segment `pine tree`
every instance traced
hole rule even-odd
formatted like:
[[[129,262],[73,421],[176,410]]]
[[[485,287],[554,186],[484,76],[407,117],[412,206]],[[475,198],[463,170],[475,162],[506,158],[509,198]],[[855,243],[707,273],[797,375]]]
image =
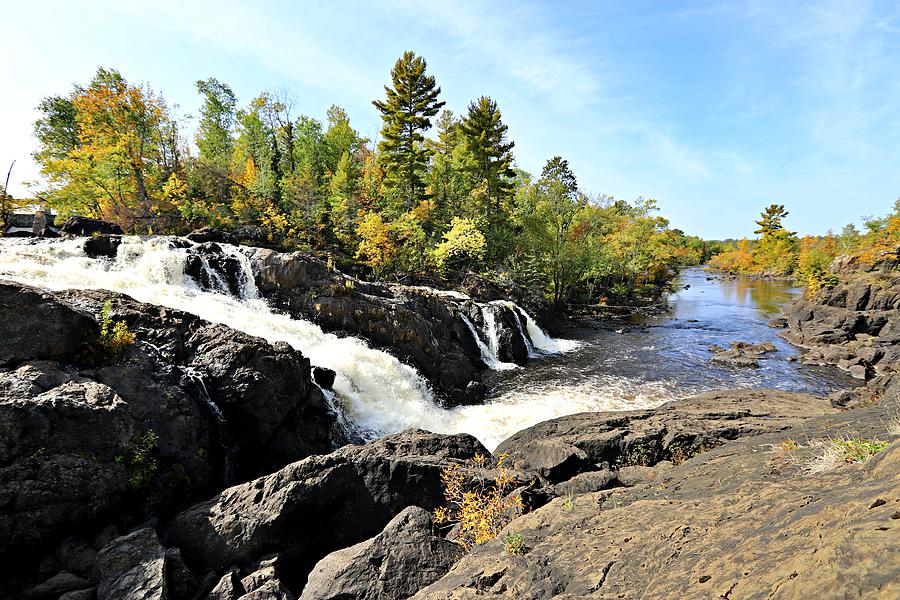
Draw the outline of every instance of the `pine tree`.
[[[445,103],[436,100],[441,90],[435,84],[434,77],[425,75],[426,61],[408,50],[396,63],[391,73],[393,87],[385,86],[386,100],[376,100],[372,103],[382,113],[383,125],[381,132],[383,140],[378,144],[388,181],[401,189],[406,200],[408,209],[412,209],[424,186],[421,173],[425,170],[430,152],[424,144],[423,132],[431,127],[431,119]]]
[[[784,205],[771,204],[761,214],[761,220],[755,222],[760,228],[753,233],[764,236],[770,235],[777,231],[783,229],[782,220],[790,214],[785,209]]]
[[[500,111],[495,101],[488,97],[483,96],[469,105],[467,114],[460,125],[460,129],[465,137],[468,148],[474,159],[475,175],[486,185],[486,197],[488,216],[499,214],[501,199],[510,195],[513,189],[512,150],[514,143],[506,141],[508,126],[502,123]]]

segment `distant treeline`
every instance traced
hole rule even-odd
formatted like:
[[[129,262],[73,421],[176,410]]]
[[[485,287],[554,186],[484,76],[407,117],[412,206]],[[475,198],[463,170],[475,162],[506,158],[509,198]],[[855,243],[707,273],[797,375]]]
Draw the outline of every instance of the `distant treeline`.
[[[868,217],[864,219],[865,231],[859,231],[854,224],[845,225],[838,235],[830,231],[824,236],[805,236],[799,239],[796,233],[785,229],[781,221],[789,214],[783,205],[770,205],[762,214],[755,232],[758,238],[721,242],[725,247],[711,259],[711,265],[721,270],[738,274],[782,276],[795,276],[807,285],[810,294],[823,287],[833,286],[837,281],[835,275],[829,271],[829,265],[839,255],[855,255],[865,264],[872,264],[887,259],[896,259],[900,246],[900,198],[894,204],[892,212],[884,217]]]
[[[42,115],[33,127],[40,146],[35,155],[49,184],[38,196],[64,216],[75,213],[110,220],[135,233],[178,233],[200,226],[213,226],[280,247],[326,252],[340,261],[356,263],[380,279],[405,274],[449,273],[466,270],[505,275],[521,283],[540,286],[553,301],[595,301],[603,295],[623,298],[670,280],[678,266],[703,262],[710,255],[704,241],[669,227],[653,200],[639,198],[632,202],[583,193],[567,161],[555,155],[537,175],[515,168],[513,150],[498,104],[486,95],[472,101],[459,117],[446,108],[424,59],[408,51],[394,64],[384,98],[372,101],[384,121],[377,145],[357,134],[345,109],[332,105],[324,122],[295,112],[291,94],[264,92],[241,108],[230,86],[211,78],[195,84],[202,99],[194,151],[183,135],[184,121],[149,85],[128,83],[118,71],[100,68],[92,81],[64,96],[47,97],[38,107]],[[435,125],[437,135],[424,136]]]

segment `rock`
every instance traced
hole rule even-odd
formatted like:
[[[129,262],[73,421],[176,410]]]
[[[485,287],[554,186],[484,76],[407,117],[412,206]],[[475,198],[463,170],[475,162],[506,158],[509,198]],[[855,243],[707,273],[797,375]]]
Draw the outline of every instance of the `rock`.
[[[71,591],[59,596],[59,600],[95,600],[97,591],[94,587],[81,590]]]
[[[66,571],[64,571],[55,575],[44,582],[23,592],[22,597],[25,600],[57,599],[62,595],[68,592],[88,589],[92,587],[91,582],[85,578]]]
[[[85,240],[83,247],[84,251],[88,256],[93,258],[100,257],[115,258],[119,247],[121,245],[122,237],[118,235],[107,235],[96,235]]]
[[[865,366],[857,364],[850,366],[848,370],[851,376],[857,379],[865,380],[867,377],[867,370]]]
[[[43,569],[44,577],[62,569],[87,577],[93,563],[92,550],[82,542],[77,550],[64,537],[104,530],[99,548],[118,534],[106,525],[132,526],[155,514],[176,512],[230,484],[250,479],[304,457],[330,451],[342,434],[311,377],[308,360],[285,344],[276,344],[203,321],[191,315],[96,291],[45,293],[26,286],[0,283],[0,309],[16,315],[0,345],[0,474],[0,558],[17,561],[18,585],[34,585],[41,562],[55,543],[60,548]],[[84,362],[80,358],[98,329],[93,316],[108,297],[113,304],[112,318],[123,321],[138,339],[121,359]]]
[[[359,600],[377,600],[383,598],[403,600],[442,577],[462,555],[461,546],[432,534],[432,518],[430,513],[412,505],[401,512],[388,523],[382,532],[373,538],[327,556],[315,566],[301,595],[301,600],[338,600],[344,598],[353,598]]]
[[[377,534],[398,513],[411,504],[432,509],[443,503],[443,489],[440,479],[441,468],[488,453],[475,438],[465,435],[444,436],[411,429],[404,433],[388,436],[362,446],[347,446],[325,456],[314,456],[289,465],[270,475],[229,489],[179,514],[168,529],[166,539],[181,549],[189,563],[204,570],[219,570],[232,566],[246,567],[263,556],[277,552],[283,565],[282,572],[288,587],[296,586],[317,561],[330,552],[358,543]]]
[[[788,320],[786,316],[778,316],[773,318],[768,321],[768,326],[774,328],[783,329],[788,327]]]
[[[71,358],[82,349],[83,345],[100,331],[91,315],[55,298],[51,295],[32,287],[0,281],[0,320],[3,324],[3,334],[0,338],[0,366],[7,366],[31,359],[56,359]]]
[[[98,553],[97,567],[100,578],[100,584],[97,591],[98,600],[115,600],[127,597],[136,600],[165,600],[167,596],[165,573],[166,556],[164,548],[160,544],[152,528],[144,528],[112,541]]]
[[[274,580],[267,582],[259,588],[240,597],[241,600],[295,600],[295,596],[291,593],[285,585],[279,581]]]
[[[414,595],[415,600],[458,600],[483,597],[546,600],[553,598],[777,598],[894,598],[900,594],[897,557],[900,553],[900,537],[895,535],[900,473],[900,438],[886,434],[883,423],[892,407],[884,405],[814,417],[783,429],[727,443],[675,467],[651,483],[562,498],[512,521],[496,539],[474,548],[446,576]],[[811,473],[808,467],[822,448],[803,441],[826,441],[835,437],[894,440],[889,447],[864,463],[839,465],[824,473]],[[504,551],[506,531],[520,534],[529,550],[524,556],[510,556]],[[791,451],[782,450],[783,440],[798,440],[803,446]]]
[[[169,548],[165,550],[165,578],[168,595],[172,598],[190,598],[194,596],[195,592],[201,583],[190,569],[186,565],[178,548]]]
[[[591,470],[595,468],[587,453],[572,444],[564,443],[554,439],[537,439],[528,444],[527,449],[520,447],[518,452],[512,455],[515,468],[525,471],[534,471],[551,482],[565,481],[578,473]],[[508,451],[498,448],[498,454]]]
[[[494,454],[506,453],[515,468],[539,470],[549,443],[562,457],[564,447],[581,460],[579,466],[552,481],[559,482],[580,472],[597,470],[599,465],[605,463],[615,468],[630,466],[653,466],[664,460],[679,464],[704,451],[736,438],[781,430],[800,423],[811,416],[837,412],[827,399],[773,390],[734,390],[722,392],[712,392],[686,399],[667,403],[656,409],[649,410],[574,414],[543,422],[517,433],[499,445]]]
[[[618,471],[613,471],[609,469],[603,469],[601,470],[581,473],[558,484],[553,487],[553,492],[558,496],[565,498],[606,489],[620,485],[618,475]]]
[[[224,575],[206,597],[206,600],[237,600],[245,593],[237,569],[232,569]]]
[[[313,367],[312,372],[313,380],[323,389],[328,390],[332,389],[335,381],[336,375],[335,371],[322,367]]]
[[[101,220],[78,216],[72,216],[60,228],[60,233],[71,235],[84,236],[91,236],[97,234],[104,234],[121,235],[125,232],[116,224]]]
[[[243,297],[244,267],[239,258],[233,254],[224,251],[218,243],[208,242],[189,247],[189,252],[184,267],[184,273],[193,279],[203,290],[224,292],[237,297]]]
[[[216,228],[210,227],[202,227],[193,231],[184,237],[194,242],[199,243],[213,242],[237,245],[238,240],[234,235]]]

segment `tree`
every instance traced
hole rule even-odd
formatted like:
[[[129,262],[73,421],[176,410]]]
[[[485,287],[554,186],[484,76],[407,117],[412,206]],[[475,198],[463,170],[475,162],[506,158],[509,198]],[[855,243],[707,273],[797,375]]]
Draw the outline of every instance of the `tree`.
[[[485,182],[488,220],[495,218],[501,211],[500,203],[502,199],[509,196],[513,188],[512,178],[514,174],[511,168],[513,160],[511,151],[515,143],[506,141],[508,127],[502,122],[500,111],[495,101],[488,97],[483,96],[469,105],[467,114],[460,124],[459,129],[465,137],[468,149],[473,155],[473,165],[476,177]]]
[[[761,216],[761,220],[755,222],[760,227],[753,233],[764,236],[771,235],[778,231],[783,230],[782,220],[790,214],[785,209],[784,205],[772,204],[765,208]]]
[[[204,99],[200,109],[200,118],[196,138],[200,159],[219,169],[223,174],[227,174],[234,146],[233,133],[235,122],[236,97],[230,87],[213,78],[198,80],[196,84],[197,90]]]
[[[399,188],[401,196],[405,199],[407,209],[411,209],[422,194],[423,184],[422,173],[425,169],[430,151],[424,144],[424,132],[431,127],[431,119],[445,103],[437,100],[440,90],[435,84],[434,76],[425,75],[426,61],[408,50],[397,61],[391,72],[392,87],[385,86],[386,100],[376,100],[372,103],[381,113],[383,121],[381,133],[383,138],[379,145],[388,181]]]

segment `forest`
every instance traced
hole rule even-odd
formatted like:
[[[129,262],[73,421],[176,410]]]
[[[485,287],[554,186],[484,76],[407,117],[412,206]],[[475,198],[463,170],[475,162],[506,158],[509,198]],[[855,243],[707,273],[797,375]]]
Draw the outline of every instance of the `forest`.
[[[384,281],[427,275],[450,278],[468,270],[536,287],[559,306],[568,302],[631,301],[662,289],[682,265],[699,264],[709,257],[705,242],[671,227],[652,199],[623,200],[582,190],[566,159],[550,156],[540,173],[529,173],[516,167],[513,142],[496,101],[486,95],[475,99],[457,115],[440,100],[441,90],[423,58],[407,51],[394,63],[384,97],[372,101],[383,122],[378,141],[365,139],[354,129],[346,109],[329,106],[324,120],[295,113],[295,97],[289,92],[264,92],[242,105],[229,85],[212,78],[195,83],[201,102],[194,139],[187,139],[188,121],[148,84],[128,82],[117,70],[99,68],[90,83],[76,86],[69,94],[44,98],[34,130],[39,145],[35,155],[47,183],[35,196],[62,217],[76,214],[109,220],[136,234],[180,234],[205,225],[225,230],[250,243],[326,255],[342,267]]]
[[[744,239],[731,243],[719,244],[720,249],[710,260],[710,265],[716,269],[734,274],[773,277],[793,277],[806,286],[809,296],[820,290],[838,284],[838,278],[828,267],[838,255],[854,256],[863,264],[873,265],[887,257],[895,256],[900,243],[900,199],[897,199],[890,214],[880,217],[865,217],[863,232],[852,223],[844,226],[838,235],[830,231],[823,236],[808,235],[801,237],[784,227],[783,220],[789,214],[784,205],[772,204],[762,212],[755,239]]]

